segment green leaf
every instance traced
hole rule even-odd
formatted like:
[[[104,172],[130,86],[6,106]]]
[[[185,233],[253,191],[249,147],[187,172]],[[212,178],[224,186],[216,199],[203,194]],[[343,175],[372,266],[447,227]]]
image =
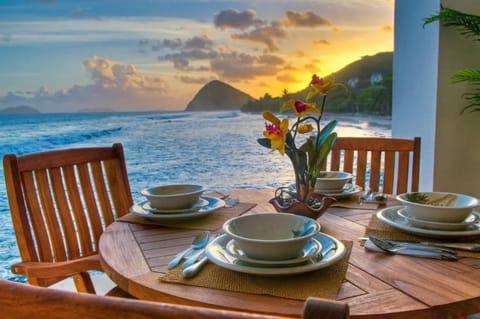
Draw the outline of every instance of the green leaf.
[[[267,148],[271,149],[271,141],[269,139],[265,138],[259,138],[258,140],[257,138],[258,143],[263,146]]]
[[[333,120],[330,122],[324,127],[321,130],[316,139],[316,143],[317,147],[325,142],[327,138],[335,128],[337,124],[337,120]]]
[[[459,33],[467,37],[473,37],[476,41],[480,40],[480,16],[468,14],[455,10],[448,8],[443,8],[439,13],[424,19],[424,26],[430,23],[438,21],[445,26],[449,27],[451,26],[456,28]]]
[[[480,69],[467,68],[465,69],[459,70],[456,72],[454,74],[450,79],[450,83],[468,82],[470,84],[480,84]]]
[[[334,132],[329,135],[325,141],[321,146],[319,150],[316,154],[316,157],[313,159],[312,172],[311,171],[313,177],[319,176],[320,173],[323,165],[326,160],[328,155],[332,148],[337,138],[337,134],[338,133]]]

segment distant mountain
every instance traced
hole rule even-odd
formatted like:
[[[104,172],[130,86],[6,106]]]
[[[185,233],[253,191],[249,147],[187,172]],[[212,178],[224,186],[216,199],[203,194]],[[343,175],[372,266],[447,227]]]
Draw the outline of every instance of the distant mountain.
[[[23,105],[20,106],[10,107],[0,110],[0,114],[37,114],[41,113],[41,112],[34,108],[29,106]]]
[[[116,112],[116,110],[109,108],[83,108],[85,109],[81,109],[77,112],[82,113],[101,113],[106,112],[104,113],[112,112]]]
[[[198,91],[198,92],[188,104],[185,111],[201,111],[224,110],[239,110],[244,104],[253,99],[251,96],[235,88],[230,85],[220,81],[215,80],[208,83]]]

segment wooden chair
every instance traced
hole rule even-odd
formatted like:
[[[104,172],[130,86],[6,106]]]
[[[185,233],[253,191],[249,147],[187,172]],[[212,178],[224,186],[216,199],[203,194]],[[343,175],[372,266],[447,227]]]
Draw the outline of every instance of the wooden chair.
[[[200,318],[249,319],[280,319],[285,317],[221,310],[174,304],[160,303],[145,301],[87,294],[82,294],[66,291],[32,286],[0,279],[0,297],[1,317],[7,319],[34,319],[39,318],[62,319],[78,318],[101,319],[108,319],[115,318],[130,319],[163,318],[167,319]],[[329,319],[345,319],[349,317],[349,308],[347,304],[338,302],[311,298],[305,304],[303,318],[308,319],[320,318]]]
[[[368,186],[373,191],[381,191],[390,194],[398,194],[410,191],[418,191],[419,181],[420,153],[420,146],[421,140],[419,136],[412,139],[365,137],[339,137],[333,147],[330,156],[330,166],[329,170],[336,171],[340,170],[352,173],[355,177],[355,184],[364,188]]]
[[[126,167],[122,145],[116,143],[111,147],[99,147],[56,150],[20,156],[11,154],[5,155],[3,161],[6,186],[11,215],[22,262],[12,265],[12,273],[25,275],[30,284],[46,287],[72,275],[78,292],[96,293],[88,270],[102,270],[97,252],[98,240],[104,229],[118,217],[126,214],[133,203]]]

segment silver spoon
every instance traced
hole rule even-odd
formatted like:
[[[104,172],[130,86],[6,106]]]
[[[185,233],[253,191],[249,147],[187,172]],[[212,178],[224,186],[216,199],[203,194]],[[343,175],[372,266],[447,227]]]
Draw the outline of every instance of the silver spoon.
[[[174,259],[171,260],[168,264],[168,269],[171,269],[178,265],[184,257],[186,255],[197,249],[201,249],[201,248],[205,247],[209,240],[210,235],[210,231],[204,231],[200,233],[193,239],[191,246],[187,249],[177,254]]]

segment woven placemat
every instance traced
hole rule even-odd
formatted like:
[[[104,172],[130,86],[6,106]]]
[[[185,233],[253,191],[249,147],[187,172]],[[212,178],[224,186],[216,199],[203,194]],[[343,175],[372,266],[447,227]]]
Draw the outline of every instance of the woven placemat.
[[[346,252],[342,259],[336,263],[328,267],[307,273],[289,276],[273,277],[260,276],[242,273],[223,268],[211,263],[207,263],[200,273],[194,277],[189,279],[183,278],[181,274],[182,267],[176,267],[160,277],[160,281],[164,282],[196,286],[246,293],[268,295],[293,299],[304,300],[309,297],[314,297],[330,299],[335,299],[343,281],[348,267],[348,262],[352,247],[352,241],[341,241],[345,244]]]
[[[227,220],[245,213],[257,205],[256,204],[239,202],[239,203],[232,207],[224,208],[219,209],[203,217],[186,221],[171,223],[165,223],[160,225],[170,227],[190,229],[198,229],[214,231],[222,227],[223,223]],[[117,219],[116,221],[149,225],[157,225],[160,223],[153,220],[129,213]]]
[[[366,228],[365,232],[365,236],[371,235],[394,240],[400,240],[418,242],[424,241],[435,242],[443,242],[437,238],[427,238],[404,232],[392,226],[386,224],[377,218],[376,214],[373,214]],[[471,252],[467,251],[457,250],[458,257],[465,257],[480,258],[480,252]],[[465,238],[460,239],[465,242],[472,241],[478,241],[479,235],[474,237],[465,239]],[[449,239],[445,239],[442,241],[453,241],[455,240]]]

